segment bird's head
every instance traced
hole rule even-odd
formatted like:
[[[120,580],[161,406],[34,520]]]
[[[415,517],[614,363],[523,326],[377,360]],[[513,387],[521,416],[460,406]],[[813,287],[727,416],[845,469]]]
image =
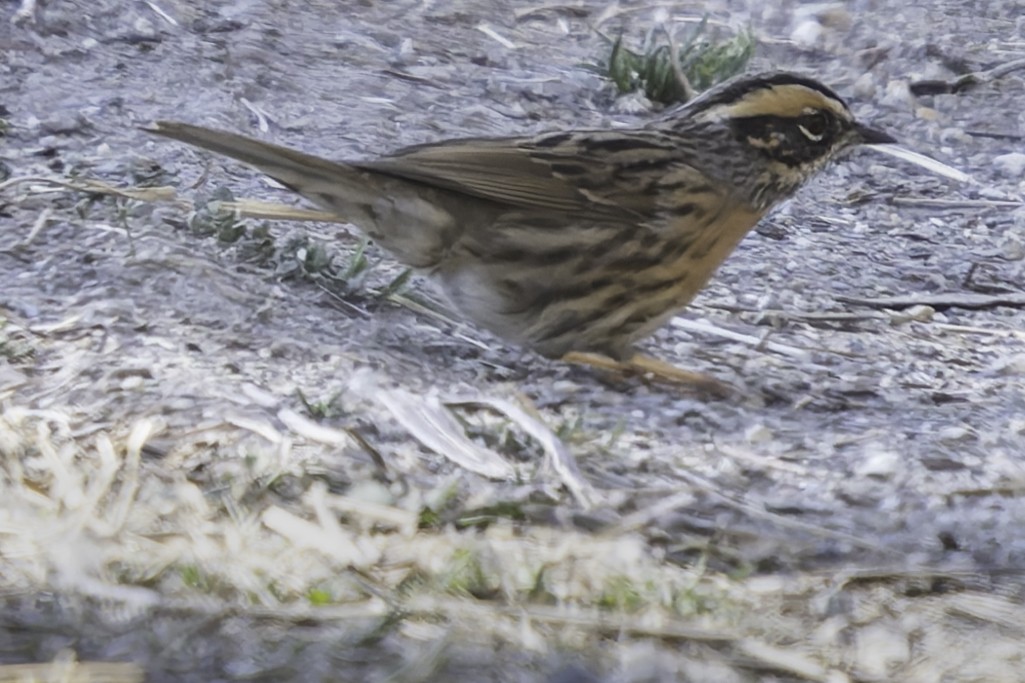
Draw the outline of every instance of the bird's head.
[[[718,163],[734,168],[724,168],[747,191],[754,205],[765,208],[793,193],[805,181],[826,164],[858,146],[867,146],[922,166],[934,172],[963,181],[969,180],[968,176],[939,162],[901,147],[891,135],[856,120],[846,102],[830,88],[810,78],[790,73],[768,73],[733,79],[709,90],[669,114],[665,121],[677,121],[694,135],[704,135],[723,144]],[[714,142],[709,151],[716,154]]]
[[[684,105],[672,118],[679,116],[708,131],[719,130],[719,140],[723,135],[744,152],[736,162],[749,165],[746,175],[758,184],[758,203],[771,204],[795,191],[802,183],[827,163],[858,145],[894,144],[896,140],[886,133],[857,122],[845,101],[831,89],[810,78],[787,73],[770,73],[735,79],[712,89]],[[724,149],[724,164],[728,154]]]

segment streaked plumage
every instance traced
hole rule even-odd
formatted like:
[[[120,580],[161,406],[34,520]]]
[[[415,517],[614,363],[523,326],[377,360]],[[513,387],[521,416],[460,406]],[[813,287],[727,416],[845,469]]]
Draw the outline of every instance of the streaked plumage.
[[[589,352],[629,359],[633,345],[690,302],[734,248],[774,204],[787,197],[828,162],[858,144],[894,142],[891,137],[858,124],[839,95],[811,79],[789,74],[769,74],[738,79],[713,89],[641,128],[555,132],[526,137],[453,140],[407,148],[375,160],[336,162],[241,136],[181,123],[161,122],[151,131],[229,156],[254,166],[329,211],[354,223],[403,264],[426,270],[463,315],[500,336],[554,358],[570,352]]]

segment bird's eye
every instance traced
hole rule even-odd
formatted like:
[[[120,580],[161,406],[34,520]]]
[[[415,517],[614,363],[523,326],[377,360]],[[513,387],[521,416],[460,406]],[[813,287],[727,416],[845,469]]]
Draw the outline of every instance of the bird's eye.
[[[803,134],[810,140],[814,142],[822,141],[827,131],[828,123],[825,113],[818,112],[817,113],[805,114],[798,119],[798,127]]]

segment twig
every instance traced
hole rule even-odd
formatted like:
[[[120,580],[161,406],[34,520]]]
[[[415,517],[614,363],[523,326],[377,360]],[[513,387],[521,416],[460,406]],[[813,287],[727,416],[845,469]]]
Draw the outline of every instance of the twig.
[[[892,309],[902,309],[920,305],[930,306],[935,309],[958,308],[977,310],[1001,306],[1016,307],[1025,307],[1025,292],[1012,292],[992,295],[962,293],[921,294],[889,297],[867,298],[837,296],[838,301],[875,308]]]
[[[959,325],[944,323],[932,323],[932,326],[937,329],[954,333],[975,334],[1003,337],[1010,337],[1018,339],[1025,339],[1025,331],[1004,329],[996,329],[973,326]]]
[[[269,119],[268,115],[260,108],[251,102],[246,97],[240,98],[240,103],[250,111],[256,119],[258,129],[263,133],[266,133],[270,130]]]
[[[1025,69],[1025,59],[1017,59],[985,71],[975,72],[962,75],[949,81],[939,80],[923,80],[912,82],[909,86],[911,93],[917,96],[943,94],[955,94],[981,84],[987,83],[1021,69]]]
[[[263,200],[241,199],[240,200],[215,202],[218,206],[229,211],[237,211],[240,216],[257,219],[303,221],[325,222],[345,224],[350,222],[336,215],[313,209],[306,209]]]
[[[866,540],[848,533],[793,519],[768,510],[754,502],[750,502],[750,495],[738,496],[723,493],[715,483],[691,472],[679,471],[680,476],[697,489],[703,490],[712,497],[730,507],[754,518],[767,520],[781,527],[804,531],[817,536],[839,540],[849,543],[853,546],[861,549],[892,554],[898,552],[881,546],[878,542]]]
[[[706,322],[689,320],[682,318],[675,318],[670,322],[673,327],[689,331],[710,334],[734,341],[744,343],[759,349],[763,349],[801,360],[808,360],[810,356],[809,352],[803,349],[767,340],[765,336],[759,337],[743,334],[718,327]]]
[[[593,10],[583,6],[557,2],[555,3],[545,4],[514,10],[513,14],[517,21],[521,21],[535,15],[549,12],[560,13],[565,13],[575,17],[583,18],[589,16]]]
[[[179,26],[179,22],[171,16],[154,2],[151,0],[146,0],[145,3],[151,10],[169,24],[176,27]]]
[[[512,41],[498,33],[498,32],[485,22],[482,22],[476,26],[477,30],[492,38],[504,47],[508,49],[516,49],[518,46]]]
[[[45,663],[0,664],[0,682],[13,683],[27,681],[56,681],[72,683],[78,681],[102,681],[106,683],[141,683],[146,677],[143,668],[135,663],[79,661],[75,661],[73,653],[67,655],[62,651],[54,661]]]
[[[81,179],[70,181],[40,176],[19,176],[0,183],[0,192],[20,184],[33,183],[43,183],[77,191],[99,194],[107,194],[142,201],[173,201],[177,198],[175,190],[169,187],[118,188],[98,180],[88,179]]]
[[[1020,141],[1025,140],[1025,136],[1014,134],[974,130],[966,130],[965,133],[970,136],[1001,140]]]
[[[996,200],[941,199],[929,198],[895,197],[890,200],[893,204],[926,208],[960,208],[967,209],[990,208],[1016,208],[1025,206],[1025,202],[1018,201]]]

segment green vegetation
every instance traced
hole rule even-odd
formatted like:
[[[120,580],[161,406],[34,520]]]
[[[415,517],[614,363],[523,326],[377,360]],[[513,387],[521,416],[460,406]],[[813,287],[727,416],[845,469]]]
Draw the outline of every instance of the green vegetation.
[[[723,41],[707,35],[707,16],[685,38],[681,44],[677,44],[663,30],[664,42],[656,40],[652,31],[639,51],[629,50],[621,36],[613,42],[610,54],[604,66],[605,72],[622,94],[641,90],[650,100],[664,104],[682,103],[695,94],[739,73],[746,67],[754,53],[755,37],[749,29]],[[674,66],[674,53],[678,66]]]

